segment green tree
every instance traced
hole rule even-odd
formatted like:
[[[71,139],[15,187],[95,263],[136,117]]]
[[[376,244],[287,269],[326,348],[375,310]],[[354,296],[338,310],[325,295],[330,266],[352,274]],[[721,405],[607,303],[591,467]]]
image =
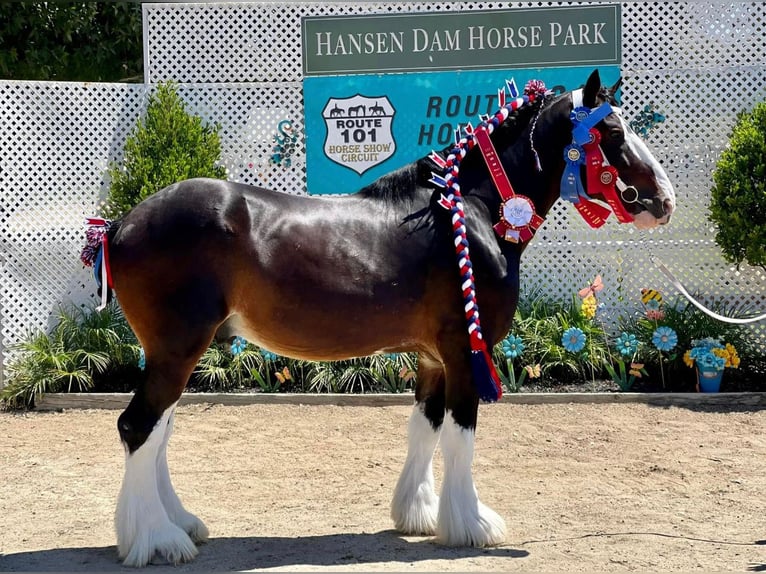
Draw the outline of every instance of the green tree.
[[[766,268],[766,101],[756,105],[753,112],[740,114],[730,139],[729,146],[723,153],[713,174],[714,185],[711,192],[710,219],[717,224],[716,241],[721,248],[726,259],[739,264],[745,260],[751,265]]]
[[[216,164],[220,156],[221,148],[217,125],[210,126],[203,123],[200,117],[188,114],[174,84],[167,83],[158,85],[156,90],[150,97],[145,116],[131,133],[126,141],[123,163],[111,165],[109,172],[111,184],[105,212],[106,217],[117,218],[151,195],[170,184],[195,177],[207,177],[226,179],[225,167]]]
[[[0,3],[0,77],[4,79],[21,80],[89,81],[141,81],[143,70],[141,4],[136,2],[4,2]]]

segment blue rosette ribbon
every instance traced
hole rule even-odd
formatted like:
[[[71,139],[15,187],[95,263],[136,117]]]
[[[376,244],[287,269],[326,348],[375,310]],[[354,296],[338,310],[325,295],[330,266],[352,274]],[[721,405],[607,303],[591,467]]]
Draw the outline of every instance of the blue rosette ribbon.
[[[584,149],[579,145],[574,143],[567,146],[564,151],[564,158],[566,163],[561,182],[561,198],[574,203],[579,203],[579,196],[588,197],[583,186],[579,168],[585,164],[585,154]]]
[[[573,140],[576,144],[583,145],[590,142],[590,135],[589,130],[614,111],[610,104],[605,102],[597,108],[591,110],[590,108],[582,106],[574,109],[570,114],[570,118],[573,124]]]

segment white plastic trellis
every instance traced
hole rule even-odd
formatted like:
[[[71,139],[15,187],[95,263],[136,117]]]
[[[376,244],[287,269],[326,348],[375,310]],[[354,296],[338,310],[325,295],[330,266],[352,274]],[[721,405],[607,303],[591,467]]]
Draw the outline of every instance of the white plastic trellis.
[[[523,258],[523,286],[527,291],[541,288],[553,298],[566,298],[600,272],[606,285],[601,298],[612,312],[637,302],[640,287],[654,287],[674,299],[673,289],[648,260],[648,244],[692,290],[700,292],[706,301],[720,300],[762,311],[766,309],[766,278],[762,270],[743,266],[739,271],[722,260],[707,213],[712,172],[738,114],[766,98],[766,4],[759,2],[626,2],[622,3],[623,95],[625,113],[630,119],[647,103],[668,117],[647,139],[677,188],[678,210],[670,226],[648,234],[644,244],[634,228],[611,223],[598,232],[587,228],[571,208],[557,203]],[[109,84],[0,82],[0,261],[0,357],[6,367],[11,347],[30,329],[44,327],[61,302],[91,300],[95,286],[77,258],[83,242],[82,218],[94,213],[105,188],[104,176],[108,162],[119,158],[126,136],[145,107],[148,87]],[[306,193],[305,154],[300,144],[289,167],[270,164],[271,138],[280,120],[292,119],[297,133],[302,134],[301,52],[300,17],[308,15],[464,10],[583,4],[564,2],[318,2],[293,1],[204,4],[144,4],[145,63],[148,86],[167,80],[177,81],[190,110],[221,126],[224,164],[231,179],[295,193]],[[766,349],[766,324],[753,327],[754,337]]]

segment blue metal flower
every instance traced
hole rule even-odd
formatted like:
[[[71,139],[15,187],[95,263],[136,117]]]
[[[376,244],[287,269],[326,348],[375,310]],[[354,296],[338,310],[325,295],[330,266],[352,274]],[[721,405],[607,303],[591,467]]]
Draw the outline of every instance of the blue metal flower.
[[[671,351],[678,343],[678,337],[676,333],[672,328],[665,326],[661,326],[654,331],[652,339],[652,342],[659,351]]]
[[[585,347],[586,341],[586,336],[582,330],[576,327],[569,327],[563,334],[561,342],[563,347],[569,352],[576,353],[580,351]]]
[[[711,352],[707,352],[700,356],[697,361],[700,367],[704,369],[714,369],[718,371],[723,370],[725,366],[725,359],[721,357],[716,356]]]
[[[146,358],[144,350],[142,346],[139,350],[139,353],[138,366],[141,371],[145,370],[146,364]]]
[[[616,348],[622,355],[628,357],[634,355],[638,348],[638,341],[635,335],[623,332],[617,339]]]
[[[231,351],[233,355],[238,355],[244,351],[247,343],[245,339],[239,336],[236,336],[233,341],[231,345]]]
[[[519,337],[509,334],[501,343],[503,353],[507,359],[514,359],[518,357],[523,353],[524,347],[522,340]]]
[[[264,360],[268,362],[273,362],[277,361],[278,357],[278,355],[265,349],[261,348],[260,352]]]

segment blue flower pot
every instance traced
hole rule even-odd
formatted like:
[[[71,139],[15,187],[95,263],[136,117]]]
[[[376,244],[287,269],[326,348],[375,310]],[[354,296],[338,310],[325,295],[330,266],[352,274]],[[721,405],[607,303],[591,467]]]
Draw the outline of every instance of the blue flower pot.
[[[724,370],[708,369],[704,369],[697,368],[697,372],[698,388],[700,392],[709,393],[719,392]]]

